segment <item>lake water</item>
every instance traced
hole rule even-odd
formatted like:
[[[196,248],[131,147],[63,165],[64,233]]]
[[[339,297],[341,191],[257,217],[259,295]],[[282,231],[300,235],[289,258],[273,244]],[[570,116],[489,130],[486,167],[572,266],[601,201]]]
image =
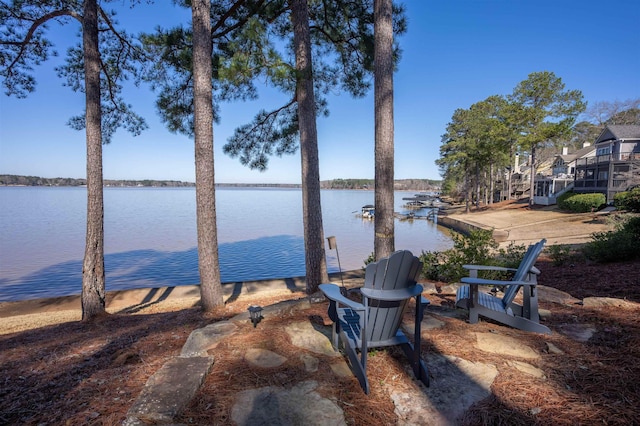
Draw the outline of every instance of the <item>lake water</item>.
[[[86,189],[75,187],[0,187],[0,302],[77,294],[81,291],[86,222]],[[195,284],[199,282],[194,188],[104,188],[106,291],[127,289]],[[303,276],[305,272],[301,189],[244,188],[216,189],[219,253],[222,282],[232,282]],[[356,216],[362,206],[374,202],[374,191],[323,190],[321,195],[325,237],[336,236],[342,271],[362,268],[365,259],[373,252],[374,222]],[[448,231],[429,220],[395,221],[396,249],[407,249],[418,255],[423,251],[443,250],[453,245]],[[335,251],[326,247],[329,273],[339,270]],[[403,198],[414,194],[398,191],[395,195],[395,212],[405,212]],[[424,209],[417,214],[427,215]]]

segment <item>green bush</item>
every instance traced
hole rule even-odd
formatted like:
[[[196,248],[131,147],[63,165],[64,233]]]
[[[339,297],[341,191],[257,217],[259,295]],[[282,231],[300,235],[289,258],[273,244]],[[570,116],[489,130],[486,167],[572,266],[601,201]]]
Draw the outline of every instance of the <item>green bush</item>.
[[[640,186],[627,191],[619,193],[614,196],[614,206],[619,210],[625,210],[633,212],[640,212]]]
[[[492,231],[482,230],[474,230],[467,235],[457,234],[452,235],[454,244],[453,248],[439,252],[422,252],[420,259],[423,264],[423,277],[430,280],[446,282],[457,282],[463,277],[468,275],[468,271],[462,267],[467,264],[518,267],[526,248],[522,246],[510,245],[507,249],[496,252],[498,245],[493,239]],[[499,278],[503,275],[493,272],[487,272],[483,276],[487,278]]]
[[[561,266],[565,264],[571,258],[572,254],[571,246],[564,244],[554,245],[548,246],[547,250],[554,266]]]
[[[623,224],[622,229],[627,232],[634,236],[640,244],[640,216],[632,216]]]
[[[466,264],[483,264],[491,258],[491,252],[499,246],[493,239],[493,230],[481,230],[479,229],[470,231],[468,235],[458,234],[454,234],[452,237],[454,245],[453,249],[460,252]]]
[[[366,265],[362,268],[365,269],[368,264],[375,262],[375,254],[373,251],[364,261],[364,265]]]
[[[517,269],[519,266],[528,248],[528,247],[522,244],[516,245],[512,240],[506,248],[500,248],[497,254],[489,264],[508,268]],[[505,280],[510,280],[513,276],[513,272],[487,271],[483,273],[478,273],[483,277],[488,279]]]
[[[599,262],[610,262],[630,260],[640,257],[640,217],[636,216],[627,218],[614,231],[602,232],[593,234],[591,241],[583,246],[583,253],[589,259]]]
[[[458,253],[454,249],[450,249],[439,252],[423,252],[419,257],[423,265],[422,276],[427,279],[435,281],[448,282],[455,282],[460,276],[461,265],[464,264]]]
[[[605,205],[606,201],[605,195],[600,193],[582,194],[578,194],[571,192],[566,193],[557,198],[557,203],[560,209],[578,213],[583,213],[598,210]]]
[[[439,267],[441,263],[441,252],[423,251],[419,257],[419,258],[423,265],[422,277],[431,280],[438,281],[440,274]]]
[[[615,194],[614,197],[613,203],[617,210],[627,210],[626,205],[626,200],[629,194],[628,190],[620,193]]]
[[[627,210],[634,212],[640,212],[640,187],[637,187],[629,191],[629,195],[627,199]]]
[[[502,266],[509,268],[518,268],[528,248],[528,247],[522,244],[517,245],[512,241],[506,249],[500,249],[497,259],[497,263]]]
[[[572,191],[568,191],[564,193],[557,197],[556,201],[559,208],[564,209],[565,200],[577,194]]]

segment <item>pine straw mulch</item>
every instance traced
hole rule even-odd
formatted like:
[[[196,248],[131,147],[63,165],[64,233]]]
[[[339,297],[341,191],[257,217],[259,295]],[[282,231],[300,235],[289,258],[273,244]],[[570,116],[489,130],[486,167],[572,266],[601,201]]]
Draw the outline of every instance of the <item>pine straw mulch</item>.
[[[495,364],[500,372],[491,388],[493,395],[471,407],[461,422],[468,425],[566,425],[599,423],[611,425],[640,424],[640,311],[612,308],[587,309],[582,306],[562,306],[543,302],[540,307],[552,310],[552,316],[544,322],[555,332],[550,336],[523,332],[486,321],[471,326],[460,319],[437,317],[446,323],[443,328],[426,331],[423,340],[423,356],[428,360],[429,354],[439,353]],[[293,294],[255,297],[250,300],[241,297],[213,314],[204,315],[195,307],[185,307],[171,311],[143,311],[140,315],[112,314],[91,323],[71,322],[0,336],[0,424],[84,424],[107,425],[121,424],[127,412],[149,377],[169,359],[177,355],[192,330],[213,322],[230,318],[254,303],[264,306],[302,295]],[[283,326],[293,321],[310,321],[317,326],[327,324],[325,303],[278,318],[267,318],[254,329],[249,323],[240,326],[240,332],[223,340],[213,352],[216,361],[201,390],[178,421],[187,424],[229,424],[235,393],[242,390],[273,385],[290,387],[304,380],[317,380],[319,393],[336,401],[344,411],[347,422],[354,425],[396,424],[397,418],[390,397],[391,390],[413,386],[402,352],[394,348],[371,352],[368,373],[372,389],[370,395],[364,395],[354,377],[336,378],[328,366],[331,361],[315,354],[321,360],[316,373],[307,372],[299,356],[305,351],[291,345]],[[539,284],[555,287],[578,298],[592,296],[625,298],[640,303],[640,261],[603,265],[576,263],[558,268],[542,258],[537,265],[542,271]],[[521,373],[506,362],[505,357],[481,351],[475,347],[474,333],[492,331],[516,338],[543,355],[539,360],[523,360],[544,371],[546,378],[540,379]],[[252,368],[242,359],[243,350],[256,347],[272,350],[289,358],[283,367],[265,371]],[[586,344],[573,341],[557,331],[568,324],[591,324],[598,330]],[[434,306],[453,306],[453,295],[433,294],[428,296]],[[549,342],[565,353],[558,356],[547,349]]]

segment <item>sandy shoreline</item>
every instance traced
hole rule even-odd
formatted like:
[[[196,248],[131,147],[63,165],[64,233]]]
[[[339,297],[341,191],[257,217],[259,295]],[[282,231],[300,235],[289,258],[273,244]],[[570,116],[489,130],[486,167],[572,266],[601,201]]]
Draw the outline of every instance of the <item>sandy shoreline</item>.
[[[9,302],[0,302],[0,335],[63,322],[81,320],[82,311],[80,295],[46,298]],[[111,291],[107,291],[106,310],[111,313],[144,314],[179,310],[196,306],[200,299],[200,287],[196,285]],[[222,285],[225,303],[236,301],[245,301],[248,307],[251,303],[252,297],[259,293],[261,297],[297,293],[302,297],[305,295],[305,277],[228,283]],[[363,270],[343,271],[344,285],[352,285],[363,277]],[[340,281],[339,274],[331,274],[330,279]]]

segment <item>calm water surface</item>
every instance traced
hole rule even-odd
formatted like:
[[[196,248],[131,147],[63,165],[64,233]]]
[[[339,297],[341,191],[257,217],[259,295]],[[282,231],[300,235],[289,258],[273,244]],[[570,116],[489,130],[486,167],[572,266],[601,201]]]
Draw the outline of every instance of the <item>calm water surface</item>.
[[[0,302],[75,294],[80,294],[81,288],[86,222],[86,189],[71,187],[54,188],[42,187],[0,187]],[[105,188],[105,260],[107,291],[137,288],[198,284],[195,188]],[[222,282],[231,282],[300,276],[305,274],[301,191],[297,189],[227,188],[216,190],[220,268]],[[375,194],[371,191],[324,190],[322,194],[323,223],[325,236],[336,235],[342,270],[359,269],[373,250],[374,221],[364,220],[356,215],[364,204],[373,204]],[[423,251],[447,249],[452,245],[448,231],[429,220],[395,221],[396,249],[408,249],[418,256]],[[339,271],[335,252],[327,250],[329,272]],[[402,198],[414,193],[396,192],[395,197],[395,211],[404,212]]]

